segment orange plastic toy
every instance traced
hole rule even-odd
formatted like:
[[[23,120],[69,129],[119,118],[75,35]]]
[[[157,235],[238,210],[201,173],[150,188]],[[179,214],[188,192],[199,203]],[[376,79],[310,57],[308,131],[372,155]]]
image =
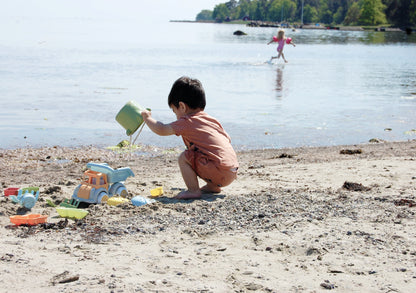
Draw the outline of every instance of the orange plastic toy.
[[[47,215],[34,214],[30,214],[26,215],[22,215],[10,216],[10,222],[18,226],[24,224],[34,226],[32,225],[36,225],[47,222],[46,221],[48,216]]]

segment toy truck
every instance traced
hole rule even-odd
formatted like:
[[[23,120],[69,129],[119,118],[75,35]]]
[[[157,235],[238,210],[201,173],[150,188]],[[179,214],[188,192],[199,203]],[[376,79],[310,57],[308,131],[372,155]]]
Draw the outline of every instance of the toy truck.
[[[107,202],[108,198],[116,195],[124,197],[128,195],[127,189],[123,183],[127,178],[134,175],[131,169],[127,167],[116,169],[111,168],[107,163],[87,163],[87,169],[84,174],[81,184],[76,187],[72,196],[73,199],[81,202],[94,203],[102,203]]]

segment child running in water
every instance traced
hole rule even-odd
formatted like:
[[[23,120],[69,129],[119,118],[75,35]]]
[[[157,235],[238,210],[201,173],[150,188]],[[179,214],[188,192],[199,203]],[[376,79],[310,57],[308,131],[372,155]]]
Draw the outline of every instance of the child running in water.
[[[282,57],[286,64],[288,62],[285,58],[283,52],[283,50],[285,43],[293,45],[294,47],[296,46],[293,42],[291,38],[286,38],[285,35],[284,30],[279,30],[277,36],[273,36],[273,38],[267,45],[272,44],[270,43],[276,42],[278,43],[277,52],[278,52],[278,56],[272,56],[270,60],[269,59],[269,63],[274,59]]]
[[[177,120],[173,122],[166,124],[156,120],[152,117],[150,111],[144,111],[141,113],[144,120],[150,129],[155,133],[162,136],[171,135],[181,136],[187,148],[179,157],[178,161],[182,176],[188,189],[179,193],[175,198],[184,199],[200,198],[202,193],[219,193],[222,187],[229,185],[236,179],[238,166],[237,157],[235,152],[231,144],[230,138],[221,125],[216,119],[204,112],[206,104],[205,93],[202,85],[199,80],[186,77],[181,77],[172,86],[168,99],[168,104],[176,116]],[[206,185],[201,188],[199,186],[198,177],[205,181]]]

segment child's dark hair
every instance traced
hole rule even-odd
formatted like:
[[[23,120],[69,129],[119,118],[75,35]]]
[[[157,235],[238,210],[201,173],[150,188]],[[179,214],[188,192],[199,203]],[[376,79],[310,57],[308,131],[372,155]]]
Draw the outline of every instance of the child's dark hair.
[[[172,87],[168,97],[168,105],[171,106],[179,107],[179,102],[182,102],[186,104],[192,109],[204,109],[206,105],[205,92],[201,83],[198,79],[193,79],[187,76],[183,76],[176,80]]]

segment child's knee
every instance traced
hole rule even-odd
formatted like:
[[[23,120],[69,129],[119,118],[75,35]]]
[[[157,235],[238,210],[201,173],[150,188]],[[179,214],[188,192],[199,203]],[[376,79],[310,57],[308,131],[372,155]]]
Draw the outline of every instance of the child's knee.
[[[178,160],[178,162],[181,163],[182,162],[186,162],[187,160],[185,154],[185,152],[183,152],[179,155]]]
[[[194,156],[195,156],[194,152],[190,151],[185,151],[181,153],[178,158],[178,162],[180,166],[186,166],[184,165],[190,166],[196,172],[194,162],[195,161]]]

